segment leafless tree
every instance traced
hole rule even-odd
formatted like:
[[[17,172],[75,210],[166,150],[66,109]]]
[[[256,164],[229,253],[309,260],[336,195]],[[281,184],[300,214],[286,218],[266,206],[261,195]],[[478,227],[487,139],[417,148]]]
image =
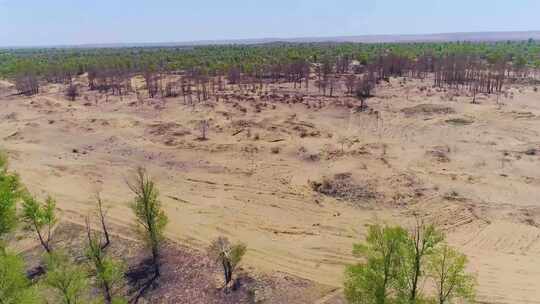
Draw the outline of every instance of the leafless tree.
[[[97,193],[96,196],[97,206],[97,210],[100,221],[100,222],[105,240],[105,242],[101,245],[102,249],[106,249],[110,244],[110,237],[109,232],[106,221],[106,211],[104,210],[103,203],[101,197],[99,193]]]
[[[22,74],[17,76],[15,79],[15,86],[19,94],[25,95],[29,96],[34,95],[39,93],[39,83],[38,79],[36,75],[32,73],[25,73],[27,74]]]
[[[240,82],[241,76],[241,72],[240,68],[236,67],[230,67],[228,71],[228,77],[227,77],[229,84],[237,84]]]
[[[204,119],[205,120],[201,120],[199,124],[200,135],[198,139],[201,140],[207,140],[207,135],[209,127],[209,123],[208,120]]]
[[[70,83],[67,87],[65,93],[66,98],[67,98],[72,101],[75,101],[78,96],[80,95],[78,86],[76,84]]]
[[[147,90],[149,98],[153,98],[157,96],[158,92],[159,92],[158,77],[154,71],[149,67],[147,67],[144,72],[143,76],[145,80]]]
[[[356,84],[356,77],[354,74],[350,74],[345,77],[345,86],[347,90],[347,94],[353,94]]]

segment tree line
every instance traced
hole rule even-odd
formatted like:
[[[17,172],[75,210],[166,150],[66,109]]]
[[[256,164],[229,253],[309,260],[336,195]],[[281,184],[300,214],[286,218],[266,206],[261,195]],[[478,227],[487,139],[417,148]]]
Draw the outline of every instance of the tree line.
[[[540,67],[540,43],[531,40],[526,42],[499,42],[483,43],[461,42],[435,43],[388,43],[374,44],[340,43],[275,43],[256,45],[206,46],[188,47],[156,47],[69,49],[14,49],[0,50],[0,77],[14,79],[20,94],[32,95],[39,93],[39,82],[63,83],[69,86],[74,76],[88,73],[89,88],[121,95],[131,90],[129,79],[135,74],[144,76],[150,96],[156,96],[158,92],[163,96],[175,97],[180,91],[191,96],[192,87],[197,87],[197,99],[205,99],[225,77],[232,84],[248,84],[261,87],[268,81],[293,83],[295,87],[309,87],[309,76],[311,72],[317,73],[317,87],[325,94],[333,95],[337,82],[336,78],[344,77],[349,74],[360,74],[371,82],[393,76],[402,76],[423,78],[429,73],[435,73],[435,86],[475,83],[473,87],[482,92],[490,92],[499,88],[500,79],[506,77],[512,79],[533,76]],[[167,74],[184,74],[184,83],[164,83],[159,81]],[[494,80],[497,84],[491,85]]]

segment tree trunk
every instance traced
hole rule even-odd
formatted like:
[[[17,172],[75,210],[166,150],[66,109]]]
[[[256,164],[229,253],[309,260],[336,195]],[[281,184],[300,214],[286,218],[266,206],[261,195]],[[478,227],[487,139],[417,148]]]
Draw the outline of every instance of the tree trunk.
[[[222,261],[224,273],[225,285],[226,286],[229,284],[232,279],[232,273],[231,266],[230,262],[226,259],[222,259],[224,260]]]
[[[51,250],[48,244],[48,240],[46,243],[42,236],[40,231],[35,223],[34,222],[34,227],[37,233],[41,244],[46,251],[47,253],[51,253]]]

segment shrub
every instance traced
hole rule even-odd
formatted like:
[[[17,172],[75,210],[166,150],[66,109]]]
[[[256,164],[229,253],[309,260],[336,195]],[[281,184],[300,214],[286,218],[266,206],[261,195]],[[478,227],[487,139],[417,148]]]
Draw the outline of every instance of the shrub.
[[[277,147],[272,147],[271,149],[271,153],[275,154],[279,154],[281,150],[281,148],[276,146]]]
[[[232,245],[228,239],[224,237],[220,237],[213,242],[208,250],[209,256],[214,260],[222,265],[224,276],[225,287],[227,287],[232,280],[232,277],[236,268],[245,254],[247,250],[247,248],[244,244],[240,243]]]

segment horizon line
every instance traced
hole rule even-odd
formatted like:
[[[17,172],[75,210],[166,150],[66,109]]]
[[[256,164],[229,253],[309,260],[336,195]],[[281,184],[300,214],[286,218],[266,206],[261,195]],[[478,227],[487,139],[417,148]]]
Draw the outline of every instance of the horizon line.
[[[243,38],[190,40],[181,41],[157,42],[111,42],[48,44],[36,45],[22,45],[0,46],[0,49],[16,49],[57,48],[61,49],[78,48],[118,48],[141,47],[171,47],[180,46],[184,47],[197,46],[226,45],[252,45],[268,43],[362,43],[370,44],[385,43],[412,43],[416,42],[420,43],[439,42],[481,42],[514,41],[524,41],[530,39],[540,39],[540,30],[525,30],[521,31],[490,31],[468,32],[450,32],[430,33],[408,34],[374,34],[352,35],[324,36],[280,37]],[[474,35],[499,35],[499,37],[474,37]],[[467,37],[456,37],[460,35],[469,36]]]

